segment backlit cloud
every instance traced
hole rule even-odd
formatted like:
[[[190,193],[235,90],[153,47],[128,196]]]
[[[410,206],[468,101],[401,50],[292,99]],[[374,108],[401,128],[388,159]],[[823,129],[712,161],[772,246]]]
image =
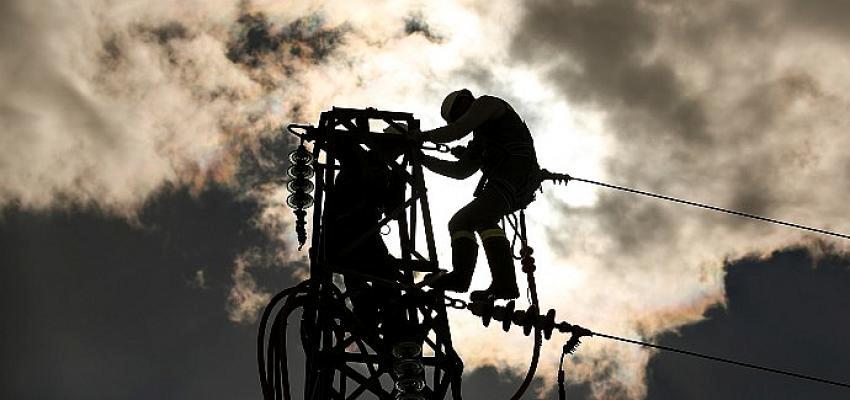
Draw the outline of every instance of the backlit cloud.
[[[234,186],[267,206],[255,222],[275,239],[276,247],[234,260],[231,317],[249,321],[276,286],[255,280],[249,271],[263,263],[302,260],[291,245],[293,234],[278,175],[292,142],[279,131],[288,122],[317,122],[319,112],[332,106],[369,107],[414,112],[428,129],[440,123],[438,108],[444,94],[459,87],[503,97],[515,106],[535,134],[541,164],[549,169],[849,232],[844,198],[850,190],[849,119],[850,57],[846,51],[848,7],[832,1],[729,1],[702,3],[678,1],[434,1],[138,1],[75,0],[31,2],[13,1],[0,4],[0,204],[42,210],[83,203],[128,216],[164,183],[200,187],[210,182]],[[724,302],[723,261],[814,239],[801,233],[572,183],[567,189],[550,187],[529,210],[532,246],[537,249],[539,294],[545,306],[558,309],[559,317],[608,333],[648,338],[700,319],[706,308]],[[650,353],[590,338],[571,361],[571,379],[590,382],[597,396],[639,398],[644,395],[644,372]],[[484,328],[471,316],[453,313],[454,338],[468,368],[489,364],[519,372],[525,370],[531,344],[527,337]],[[431,199],[442,260],[448,260],[449,242],[444,226],[463,201],[456,196],[435,196]],[[470,193],[474,184],[427,175],[431,193]],[[560,343],[546,345],[539,375],[552,382]],[[486,268],[481,267],[473,285],[487,285]]]

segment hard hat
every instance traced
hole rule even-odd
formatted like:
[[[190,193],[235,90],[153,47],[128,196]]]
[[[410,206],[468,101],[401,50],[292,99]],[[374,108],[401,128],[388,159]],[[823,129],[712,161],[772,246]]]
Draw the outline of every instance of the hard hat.
[[[444,120],[450,123],[458,119],[466,110],[474,98],[471,92],[467,89],[462,89],[460,90],[454,91],[447,95],[442,104],[441,109],[441,115]]]

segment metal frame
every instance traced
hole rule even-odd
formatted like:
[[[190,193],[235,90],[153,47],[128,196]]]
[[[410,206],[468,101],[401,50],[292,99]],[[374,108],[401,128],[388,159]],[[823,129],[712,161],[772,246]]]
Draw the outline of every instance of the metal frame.
[[[371,281],[373,285],[389,285],[399,289],[399,297],[386,301],[398,302],[403,309],[409,336],[420,340],[428,355],[418,357],[425,368],[427,384],[420,394],[426,399],[443,399],[451,391],[453,398],[460,400],[462,361],[453,348],[442,292],[425,292],[414,288],[414,271],[437,271],[438,262],[428,199],[419,154],[419,144],[406,139],[405,135],[371,132],[370,121],[381,121],[400,132],[419,131],[419,121],[409,113],[337,107],[322,113],[318,126],[296,126],[305,130],[303,134],[297,134],[303,142],[312,143],[313,165],[316,175],[310,258],[310,285],[301,323],[302,343],[306,356],[305,399],[338,399],[342,400],[366,398],[395,399],[399,393],[394,387],[392,344],[373,330],[363,326],[347,303],[351,294],[334,283],[335,274],[353,274]],[[330,265],[325,240],[328,235],[324,211],[325,205],[335,194],[335,176],[341,167],[336,158],[338,139],[343,134],[368,148],[377,141],[404,140],[407,144],[400,163],[389,161],[387,166],[402,174],[407,185],[405,202],[357,240],[351,243],[343,253],[353,248],[397,217],[400,254],[398,268],[401,278],[391,282]],[[424,240],[426,256],[418,252]],[[417,235],[421,225],[424,235]]]

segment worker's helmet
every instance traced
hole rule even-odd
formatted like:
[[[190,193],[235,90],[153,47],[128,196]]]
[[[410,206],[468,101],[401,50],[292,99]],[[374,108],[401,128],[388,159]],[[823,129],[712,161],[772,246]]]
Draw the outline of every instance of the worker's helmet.
[[[446,96],[442,104],[441,111],[441,115],[444,120],[449,123],[455,122],[458,119],[467,111],[475,99],[471,92],[467,89],[462,89],[453,92]]]

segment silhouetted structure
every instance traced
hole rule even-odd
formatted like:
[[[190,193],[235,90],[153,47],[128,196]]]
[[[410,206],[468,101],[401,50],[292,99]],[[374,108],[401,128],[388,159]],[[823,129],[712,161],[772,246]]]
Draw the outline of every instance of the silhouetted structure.
[[[438,264],[427,194],[420,161],[420,144],[407,139],[408,129],[418,130],[419,122],[411,114],[364,109],[335,108],[322,114],[318,126],[290,125],[287,129],[301,139],[301,145],[291,155],[289,205],[295,210],[300,241],[306,241],[306,208],[313,205],[309,279],[275,297],[266,309],[261,322],[258,356],[264,396],[268,399],[290,398],[286,360],[286,322],[293,309],[302,308],[301,340],[306,356],[305,399],[352,399],[368,394],[377,399],[442,399],[451,391],[453,398],[460,399],[462,362],[453,349],[441,290],[425,292],[414,287],[414,271],[435,272]],[[393,226],[399,257],[392,256],[379,232]],[[310,193],[313,185],[302,182],[313,176],[315,171],[315,201]],[[372,130],[379,125],[387,127],[381,133]],[[305,143],[313,145],[309,152]]]
[[[296,230],[300,244],[307,243],[306,210],[314,204],[309,279],[272,297],[261,318],[258,340],[258,365],[265,399],[289,399],[286,332],[288,317],[298,308],[303,309],[300,336],[306,357],[304,399],[356,399],[367,395],[380,399],[443,399],[450,391],[454,399],[461,400],[462,361],[453,348],[445,308],[466,309],[480,318],[485,326],[496,320],[506,332],[513,326],[521,327],[524,335],[534,334],[531,362],[523,382],[511,398],[519,399],[526,391],[536,371],[542,340],[549,339],[555,330],[572,335],[563,347],[558,377],[560,399],[566,398],[563,358],[575,350],[581,337],[602,338],[850,389],[850,384],[803,374],[592,331],[555,318],[555,309],[542,314],[536,291],[534,250],[528,245],[523,209],[533,197],[519,197],[508,207],[504,225],[510,224],[521,246],[518,258],[527,277],[530,305],[525,309],[517,308],[513,299],[504,305],[496,305],[493,300],[506,297],[489,290],[471,303],[445,296],[441,289],[421,290],[432,282],[430,279],[414,284],[414,272],[438,272],[437,257],[422,167],[422,137],[410,133],[419,131],[419,122],[409,113],[337,108],[322,114],[318,126],[290,125],[287,129],[300,138],[301,144],[290,155],[288,203],[296,215]],[[535,158],[528,168],[521,168],[528,186],[515,193],[529,195],[543,181],[562,183],[576,181],[673,202],[843,238],[848,235],[654,193],[538,169]],[[392,224],[396,229],[398,257],[392,256],[379,231]],[[372,132],[372,123],[386,126],[383,132]],[[437,150],[448,151],[446,145],[437,145]],[[427,139],[443,142],[439,136]],[[313,143],[311,152],[304,143]],[[514,257],[509,246],[507,257]]]

